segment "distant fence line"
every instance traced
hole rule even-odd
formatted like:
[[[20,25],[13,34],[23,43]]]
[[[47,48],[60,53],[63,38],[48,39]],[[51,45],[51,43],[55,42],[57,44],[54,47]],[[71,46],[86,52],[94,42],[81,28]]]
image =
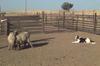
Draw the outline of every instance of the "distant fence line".
[[[23,31],[28,31],[33,33],[48,32],[62,31],[66,31],[66,29],[69,29],[77,31],[81,31],[90,32],[96,34],[100,34],[100,15],[96,15],[98,14],[94,12],[92,15],[90,15],[84,14],[84,12],[81,14],[75,14],[74,11],[70,13],[64,11],[62,12],[55,13],[49,12],[51,13],[47,13],[44,11],[40,12],[42,13],[38,13],[38,11],[36,15],[32,15],[16,16],[2,16],[0,19],[3,19],[1,18],[3,17],[7,19],[8,20],[2,23],[0,21],[0,34],[5,34],[5,35],[14,30]]]

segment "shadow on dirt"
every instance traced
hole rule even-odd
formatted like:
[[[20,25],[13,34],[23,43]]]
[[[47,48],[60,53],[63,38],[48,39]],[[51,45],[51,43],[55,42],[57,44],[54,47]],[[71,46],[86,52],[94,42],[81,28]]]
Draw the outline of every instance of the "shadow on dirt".
[[[0,49],[2,49],[8,47],[7,45],[5,46],[0,47]]]
[[[50,39],[54,39],[54,37],[50,37],[52,38],[47,38],[36,40],[31,41],[33,48],[41,47],[47,45],[48,44]],[[20,51],[21,50],[27,49],[32,47],[29,45],[27,45],[22,47],[21,47]],[[5,45],[7,46],[1,46],[0,49],[7,48],[9,46]]]
[[[51,38],[47,38],[36,40],[31,41],[33,48],[41,47],[47,45],[48,44],[50,39],[55,39],[53,37]],[[28,45],[23,47],[22,46],[21,50],[30,48],[32,47]]]

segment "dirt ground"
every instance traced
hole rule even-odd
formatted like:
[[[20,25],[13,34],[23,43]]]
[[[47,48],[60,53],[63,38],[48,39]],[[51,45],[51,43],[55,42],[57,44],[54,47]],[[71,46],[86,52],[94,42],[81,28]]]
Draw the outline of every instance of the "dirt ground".
[[[37,34],[33,34],[31,35],[31,39],[33,46],[33,48],[27,48],[17,51],[19,50],[8,50],[7,46],[8,42],[7,44],[7,40],[4,36],[4,38],[1,38],[3,36],[0,36],[0,62],[0,66],[100,66],[100,43],[99,45],[100,40],[100,36],[98,35],[96,35],[84,32],[62,32],[60,33],[53,33],[43,34],[45,33]],[[74,40],[74,36],[77,35],[81,35],[86,37],[90,37],[92,40],[96,41],[96,44],[95,45],[89,44],[74,44],[70,43]]]

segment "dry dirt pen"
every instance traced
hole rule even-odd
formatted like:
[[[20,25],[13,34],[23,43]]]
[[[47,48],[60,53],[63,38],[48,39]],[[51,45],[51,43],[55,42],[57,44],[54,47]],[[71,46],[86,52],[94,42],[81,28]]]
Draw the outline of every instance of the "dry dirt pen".
[[[100,51],[100,46],[99,42],[100,37],[99,35],[95,35],[90,33],[82,32],[62,32],[58,33],[49,33],[47,34],[43,33],[35,34],[31,34],[31,40],[34,47],[35,48],[26,48],[19,51],[12,50],[10,51],[8,50],[7,45],[8,44],[6,38],[7,37],[4,37],[0,36],[0,66],[100,66],[100,54],[99,49]],[[74,40],[74,36],[76,35],[81,35],[83,36],[92,38],[92,39],[97,42],[96,43],[95,45],[89,44],[74,44],[70,43]]]

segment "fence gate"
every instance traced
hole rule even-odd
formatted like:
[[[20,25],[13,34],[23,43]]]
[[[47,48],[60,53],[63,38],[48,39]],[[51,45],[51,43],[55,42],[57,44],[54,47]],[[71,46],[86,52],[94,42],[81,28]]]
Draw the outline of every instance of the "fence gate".
[[[42,20],[43,18],[43,23],[44,27],[42,28],[44,28],[44,32],[49,32],[50,33],[55,32],[59,32],[67,30],[66,29],[64,26],[64,21],[65,23],[64,19],[65,21],[64,16],[65,15],[58,13],[44,13],[43,11],[42,16],[43,16]]]

